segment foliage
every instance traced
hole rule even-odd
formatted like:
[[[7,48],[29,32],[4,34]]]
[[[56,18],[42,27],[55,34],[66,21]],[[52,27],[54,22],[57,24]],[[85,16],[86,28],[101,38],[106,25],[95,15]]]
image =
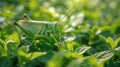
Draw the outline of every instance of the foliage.
[[[27,1],[21,0],[1,0],[0,3],[0,67],[119,67],[120,63],[120,34],[119,30],[120,26],[119,21],[120,23],[120,17],[119,6],[120,0],[88,0],[25,0]]]

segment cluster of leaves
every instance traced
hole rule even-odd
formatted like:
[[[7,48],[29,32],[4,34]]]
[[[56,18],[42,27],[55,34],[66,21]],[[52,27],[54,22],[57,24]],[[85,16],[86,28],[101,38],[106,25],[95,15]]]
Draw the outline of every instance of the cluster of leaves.
[[[46,67],[83,67],[102,67],[106,66],[107,67],[110,65],[109,63],[115,62],[114,66],[118,65],[119,67],[119,63],[120,61],[116,59],[116,57],[120,57],[119,50],[120,50],[120,46],[119,48],[118,45],[120,38],[118,38],[115,40],[111,37],[105,38],[102,34],[92,36],[94,37],[92,38],[96,38],[96,36],[100,40],[97,40],[96,44],[94,40],[88,40],[88,44],[85,45],[85,43],[83,44],[78,43],[76,40],[72,39],[72,41],[70,38],[71,34],[67,32],[59,31],[57,30],[61,35],[58,35],[58,33],[57,34],[57,38],[55,32],[53,35],[54,30],[55,31],[56,31],[54,28],[50,28],[53,32],[48,32],[48,28],[42,29],[41,29],[40,33],[37,33],[33,35],[31,35],[30,31],[26,30],[26,28],[22,27],[23,28],[19,27],[20,28],[22,32],[19,32],[25,34],[24,37],[20,37],[24,35],[20,35],[19,33],[18,30],[14,30],[18,32],[14,32],[10,35],[4,40],[0,39],[0,59],[1,67],[35,67],[39,66]],[[86,34],[79,34],[79,35],[84,35],[81,38],[81,39],[86,37]],[[67,37],[69,34],[69,37],[67,39],[62,37]],[[78,34],[74,34],[75,36],[79,36],[78,35]],[[44,30],[44,32],[41,31]],[[60,30],[61,30],[61,28],[59,29]],[[59,26],[57,27],[59,28]],[[73,33],[72,31],[71,33]],[[49,35],[47,35],[48,33]],[[104,50],[103,48],[104,46]],[[92,43],[89,43],[90,42]],[[101,43],[103,44],[100,44]]]
[[[120,23],[119,10],[119,0],[112,1],[112,0],[107,1],[107,0],[73,0],[75,1],[63,0],[58,1],[56,0],[52,0],[48,1],[30,0],[27,3],[23,0],[8,1],[10,0],[6,1],[1,1],[0,4],[0,57],[0,67],[119,67],[120,63],[120,49],[119,45],[120,37],[119,31],[120,26],[119,21]],[[40,29],[41,30],[37,33],[33,32],[35,28],[30,25],[31,29],[25,29],[29,27],[22,27],[18,25],[16,26],[12,25],[12,21],[10,20],[16,19],[18,19],[17,20],[21,18],[21,14],[27,13],[32,19],[50,21],[58,21],[59,23],[59,18],[61,18],[62,14],[66,14],[66,9],[71,8],[69,7],[74,7],[75,11],[71,10],[67,15],[62,18],[62,20],[71,19],[70,21],[63,22],[61,26],[56,27],[48,25],[44,28]],[[57,11],[51,11],[51,9],[55,10]],[[33,29],[33,31],[30,30]],[[84,17],[85,14],[85,19]]]

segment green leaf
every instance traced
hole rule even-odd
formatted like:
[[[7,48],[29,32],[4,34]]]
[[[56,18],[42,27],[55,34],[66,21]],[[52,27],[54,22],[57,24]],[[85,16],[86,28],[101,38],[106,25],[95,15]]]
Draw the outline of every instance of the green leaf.
[[[74,45],[76,45],[72,42],[67,42],[67,46],[68,50],[73,51],[74,49]]]
[[[103,35],[99,35],[100,40],[105,41],[106,39]]]
[[[9,54],[15,56],[16,54],[17,49],[18,47],[15,42],[11,40],[10,42],[9,40],[6,44],[7,46],[7,50]]]
[[[4,58],[4,60],[2,60],[2,62],[0,66],[3,67],[8,67],[7,64],[8,64],[8,60],[6,58],[8,57]]]
[[[28,60],[26,57],[28,53],[29,49],[29,46],[23,46],[19,48],[17,52],[19,64],[20,67],[24,67],[25,64]]]
[[[120,38],[117,38],[115,41],[115,46],[116,48],[120,40]]]
[[[59,52],[55,54],[52,58],[47,64],[47,67],[61,67],[62,65],[63,57],[63,53],[61,52]]]
[[[0,40],[0,44],[4,49],[5,45],[5,43],[1,38]]]
[[[30,56],[29,59],[32,60],[38,57],[42,56],[46,54],[46,52],[35,52],[27,54],[27,56]]]
[[[79,59],[74,59],[76,60],[72,60],[67,66],[68,67],[80,67],[82,65],[82,61]]]
[[[22,56],[28,59],[29,57],[30,60],[34,59],[38,57],[46,54],[46,52],[38,52],[28,53],[29,47],[28,46],[24,46],[20,48],[18,52],[18,55],[21,56]]]
[[[118,44],[120,40],[120,38],[118,38],[114,41],[111,37],[108,37],[106,41],[108,43],[109,43],[110,48],[113,50],[115,49],[115,48]]]
[[[4,41],[0,39],[0,56],[6,56],[6,51],[4,47],[5,47],[5,42]]]
[[[16,63],[15,59],[17,58],[13,57],[0,57],[0,67],[14,67],[18,64],[14,64],[15,61]]]
[[[17,54],[18,52],[18,56],[24,56],[25,57],[29,50],[29,46],[23,46],[19,48]]]
[[[7,37],[5,41],[6,43],[10,41],[13,41],[17,44],[14,46],[18,47],[20,44],[20,38],[18,33],[16,32],[14,32],[14,33]]]
[[[51,59],[54,54],[54,52],[50,50],[46,51],[48,53],[36,59],[39,60],[40,62],[47,63],[50,59],[51,61]]]
[[[0,56],[6,56],[6,52],[4,48],[0,45]]]
[[[98,62],[98,59],[97,58],[93,56],[89,56],[87,59],[87,63],[91,66],[96,67]]]
[[[108,44],[109,42],[109,45],[112,50],[116,47],[115,44],[114,40],[110,37],[108,37],[106,41]]]

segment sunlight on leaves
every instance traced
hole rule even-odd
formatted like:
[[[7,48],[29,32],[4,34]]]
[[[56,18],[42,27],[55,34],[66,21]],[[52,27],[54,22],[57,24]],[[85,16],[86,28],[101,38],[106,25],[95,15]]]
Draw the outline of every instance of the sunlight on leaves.
[[[108,37],[106,41],[108,44],[109,42],[109,45],[112,50],[116,47],[115,44],[114,40],[110,37]]]
[[[6,43],[10,41],[14,41],[15,42],[17,47],[20,45],[20,38],[18,33],[16,32],[15,32],[12,34],[8,37],[7,37],[5,41]]]

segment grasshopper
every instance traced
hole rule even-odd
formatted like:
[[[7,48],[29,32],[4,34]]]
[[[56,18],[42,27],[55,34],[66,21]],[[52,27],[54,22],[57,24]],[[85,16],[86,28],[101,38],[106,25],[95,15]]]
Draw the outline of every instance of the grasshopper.
[[[36,33],[38,33],[43,29],[47,30],[45,31],[48,32],[53,32],[54,29],[56,29],[54,28],[58,26],[58,23],[57,22],[53,22],[41,21],[27,20],[19,20],[17,23],[24,28],[25,28],[35,34]]]
[[[29,37],[34,40],[38,39],[43,42],[41,42],[41,44],[45,43],[43,44],[47,43],[47,46],[49,44],[50,45],[54,43],[59,43],[65,40],[63,40],[63,35],[60,34],[64,33],[61,31],[63,30],[62,27],[63,29],[62,25],[64,25],[61,21],[61,23],[56,22],[42,21],[37,21],[29,19],[29,17],[25,15],[24,17],[27,19],[23,20],[18,20],[15,24],[15,26],[21,30],[23,32]],[[79,17],[77,18],[75,19],[77,19],[81,18]],[[36,35],[40,35],[38,36],[36,38]],[[47,47],[50,48],[52,47]],[[73,20],[75,20],[74,18]]]
[[[57,22],[41,21],[39,21],[31,20],[25,13],[24,16],[25,20],[20,20],[15,23],[15,25],[21,29],[23,29],[21,30],[25,32],[23,33],[25,33],[30,36],[30,37],[35,35],[36,33],[44,35],[47,37],[48,34],[58,35],[58,33],[61,33],[62,29],[62,20],[63,20],[65,16],[63,17],[62,18],[60,22],[59,23]],[[72,12],[74,8],[72,8],[69,10],[68,11],[66,14],[66,15],[70,14],[71,10]]]
[[[30,44],[34,44],[35,47],[35,41],[38,40],[40,41],[39,45],[44,49],[44,48],[51,49],[55,48],[55,46],[56,48],[55,43],[60,43],[62,40],[61,33],[60,24],[56,22],[41,21],[30,20],[26,18],[26,20],[19,20],[14,24],[16,28],[20,34],[22,33],[27,36],[24,37],[27,37],[32,40],[32,43]]]

